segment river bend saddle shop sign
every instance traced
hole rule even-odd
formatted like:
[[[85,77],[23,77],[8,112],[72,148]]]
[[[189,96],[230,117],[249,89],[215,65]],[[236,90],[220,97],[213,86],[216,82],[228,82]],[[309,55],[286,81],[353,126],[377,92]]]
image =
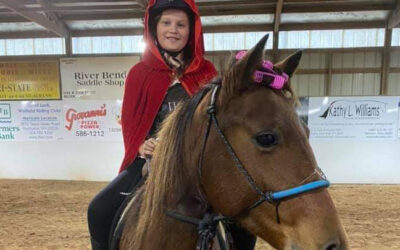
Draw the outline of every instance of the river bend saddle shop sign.
[[[77,58],[62,58],[60,61],[60,65],[61,77],[63,85],[62,95],[64,100],[113,100],[122,99],[125,80],[130,68],[141,59],[137,56],[125,56],[123,57],[99,57]]]

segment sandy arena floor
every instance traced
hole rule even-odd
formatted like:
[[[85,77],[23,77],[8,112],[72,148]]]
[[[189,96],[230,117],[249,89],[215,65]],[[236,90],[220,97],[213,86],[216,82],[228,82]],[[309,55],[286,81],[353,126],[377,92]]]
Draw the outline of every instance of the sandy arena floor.
[[[0,179],[0,250],[14,250],[27,249],[31,250],[56,249],[90,249],[86,221],[86,210],[89,200],[107,183],[101,182],[42,181],[34,180],[8,180]],[[337,208],[349,237],[351,249],[376,249],[380,250],[391,249],[400,249],[400,185],[334,185],[330,191],[336,203]],[[271,249],[266,243],[259,241],[257,249]]]

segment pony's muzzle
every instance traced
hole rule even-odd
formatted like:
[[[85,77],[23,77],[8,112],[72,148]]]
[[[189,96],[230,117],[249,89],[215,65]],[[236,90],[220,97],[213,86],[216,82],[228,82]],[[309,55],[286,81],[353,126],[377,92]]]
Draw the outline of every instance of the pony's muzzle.
[[[331,240],[324,244],[322,248],[320,249],[323,250],[343,250],[347,248],[345,247],[341,244],[340,240],[336,239],[335,240]]]
[[[283,248],[289,250],[303,250],[307,249],[322,250],[347,250],[348,248],[346,243],[342,242],[338,239],[334,239],[336,240],[330,240],[325,243],[322,245],[318,246],[318,245],[313,247],[311,246],[300,246],[296,243],[292,244],[289,248],[287,247]]]

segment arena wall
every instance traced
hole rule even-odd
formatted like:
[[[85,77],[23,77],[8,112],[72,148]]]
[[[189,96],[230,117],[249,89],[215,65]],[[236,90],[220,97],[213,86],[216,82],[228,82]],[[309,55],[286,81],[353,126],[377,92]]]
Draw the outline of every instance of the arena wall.
[[[0,178],[25,179],[48,179],[71,180],[108,181],[116,176],[123,156],[123,143],[85,142],[42,142],[38,143],[26,142],[1,142],[0,147],[2,158],[0,162]],[[367,142],[363,141],[357,142],[320,142],[310,141],[318,163],[330,180],[335,183],[400,183],[400,154],[398,154],[400,146],[400,139],[395,141]]]
[[[42,141],[38,142],[26,141],[0,141],[1,158],[0,165],[0,178],[87,180],[100,181],[107,181],[116,176],[124,153],[122,140],[116,141]],[[376,71],[381,67],[381,51],[368,50],[351,52],[347,50],[339,52],[325,51],[317,51],[305,52],[298,73],[293,79],[292,83],[298,96],[302,97],[315,96],[313,97],[324,96],[328,93],[332,96],[379,96],[380,73]],[[398,151],[400,144],[396,130],[396,138],[391,140],[377,140],[373,141],[359,140],[340,141],[334,140],[328,141],[310,140],[318,163],[330,180],[335,183],[400,183],[400,172],[399,166],[400,158]],[[213,62],[220,72],[226,71],[231,52],[213,52],[206,55]],[[400,95],[399,74],[395,69],[389,76],[388,95]],[[395,51],[391,59],[391,67],[400,67],[400,51]],[[283,51],[281,58],[288,55],[292,51]]]
[[[0,145],[0,150],[2,157],[0,164],[0,178],[21,179],[42,179],[73,180],[108,181],[118,174],[119,165],[122,161],[123,153],[123,144],[119,142],[40,142],[2,142]]]

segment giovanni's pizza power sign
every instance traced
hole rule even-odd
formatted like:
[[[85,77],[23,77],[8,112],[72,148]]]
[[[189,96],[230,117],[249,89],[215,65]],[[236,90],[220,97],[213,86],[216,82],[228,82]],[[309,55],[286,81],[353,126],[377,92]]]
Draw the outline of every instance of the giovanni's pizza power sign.
[[[122,141],[122,138],[120,122],[120,117],[121,101],[64,101],[64,140],[71,140],[96,141]]]

